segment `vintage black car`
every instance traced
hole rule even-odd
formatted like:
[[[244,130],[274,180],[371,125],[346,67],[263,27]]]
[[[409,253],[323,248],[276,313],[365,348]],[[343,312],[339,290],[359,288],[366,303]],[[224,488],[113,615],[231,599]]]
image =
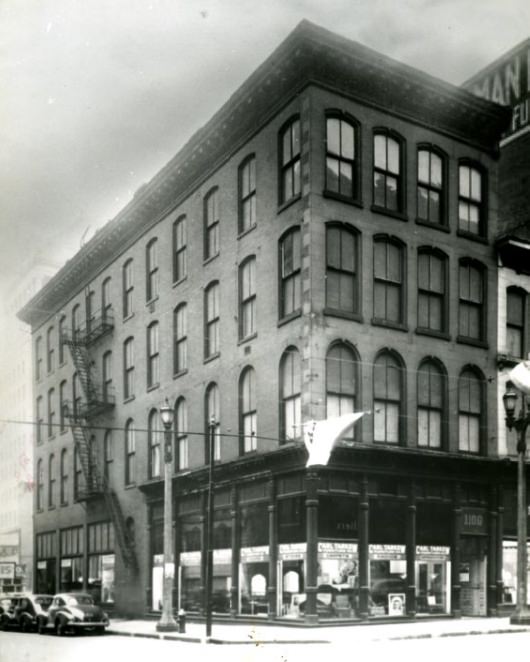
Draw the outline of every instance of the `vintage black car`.
[[[47,613],[39,616],[37,622],[37,629],[41,635],[49,631],[54,631],[57,635],[61,636],[71,632],[90,632],[103,634],[109,623],[108,615],[97,605],[89,594],[78,592],[72,593],[63,593],[55,595]]]
[[[16,594],[0,600],[0,627],[3,629],[19,629],[26,632],[37,630],[37,616],[45,614],[53,599],[53,596],[44,594]]]

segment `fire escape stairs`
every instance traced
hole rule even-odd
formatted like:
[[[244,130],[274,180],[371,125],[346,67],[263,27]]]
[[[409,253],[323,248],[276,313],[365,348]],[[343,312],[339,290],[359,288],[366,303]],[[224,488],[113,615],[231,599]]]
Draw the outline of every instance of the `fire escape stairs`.
[[[129,534],[122,508],[117,495],[98,466],[97,459],[92,449],[88,432],[91,419],[113,408],[114,402],[108,393],[101,394],[96,387],[90,364],[90,357],[87,347],[95,339],[79,331],[74,334],[64,334],[62,340],[69,348],[85,398],[85,403],[64,404],[63,412],[70,426],[85,482],[85,491],[78,494],[78,500],[83,501],[96,498],[103,498],[113,523],[115,535],[124,564],[133,571],[137,571],[138,566],[134,543]],[[104,333],[109,332],[106,327]]]

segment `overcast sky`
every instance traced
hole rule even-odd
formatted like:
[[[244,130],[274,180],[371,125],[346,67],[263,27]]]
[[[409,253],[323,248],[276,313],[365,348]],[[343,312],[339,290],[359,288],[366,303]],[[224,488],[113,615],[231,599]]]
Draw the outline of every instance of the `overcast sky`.
[[[24,259],[39,251],[59,265],[74,254],[80,245],[129,201],[135,191],[159,170],[304,17],[313,22],[452,83],[458,84],[530,35],[530,2],[523,0],[266,0],[0,0],[0,186],[2,190],[0,216],[0,289],[23,267]]]

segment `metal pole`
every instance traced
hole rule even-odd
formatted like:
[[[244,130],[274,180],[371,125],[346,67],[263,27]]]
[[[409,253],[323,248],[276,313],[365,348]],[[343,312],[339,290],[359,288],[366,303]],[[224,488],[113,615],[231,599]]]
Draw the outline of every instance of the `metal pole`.
[[[157,631],[177,631],[177,624],[173,616],[173,596],[174,564],[173,548],[172,513],[172,451],[171,426],[165,426],[164,435],[164,547],[163,590],[163,596],[162,615],[156,627]]]
[[[214,443],[215,421],[212,416],[209,426],[209,476],[208,485],[207,520],[206,524],[207,528],[207,551],[205,595],[206,634],[206,638],[211,637],[212,629],[212,607],[211,603],[213,578],[213,478],[214,456]]]

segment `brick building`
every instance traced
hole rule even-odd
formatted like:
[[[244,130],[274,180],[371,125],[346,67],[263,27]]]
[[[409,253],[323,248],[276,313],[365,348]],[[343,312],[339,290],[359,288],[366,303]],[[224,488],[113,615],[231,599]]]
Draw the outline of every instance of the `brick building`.
[[[201,612],[205,578],[205,522],[209,420],[215,417],[214,612],[235,616],[315,621],[423,614],[494,614],[502,602],[502,543],[507,520],[503,487],[515,479],[511,467],[499,461],[496,438],[497,268],[493,245],[498,229],[498,140],[508,121],[508,111],[304,21],[165,167],[60,272],[19,314],[32,325],[35,351],[36,471],[36,577],[39,591],[83,586],[123,612],[138,613],[161,608],[163,483],[158,409],[166,397],[175,407],[174,523],[177,556],[176,603],[190,612]],[[328,467],[307,469],[301,424],[360,409],[367,413],[334,451]]]

